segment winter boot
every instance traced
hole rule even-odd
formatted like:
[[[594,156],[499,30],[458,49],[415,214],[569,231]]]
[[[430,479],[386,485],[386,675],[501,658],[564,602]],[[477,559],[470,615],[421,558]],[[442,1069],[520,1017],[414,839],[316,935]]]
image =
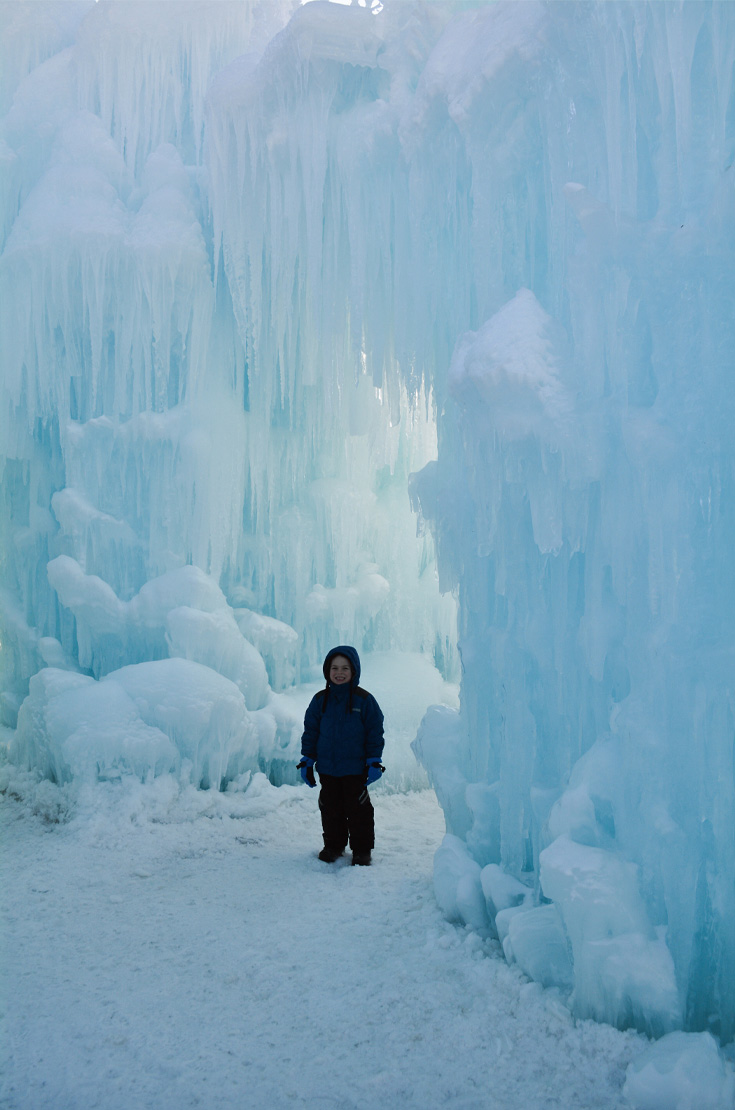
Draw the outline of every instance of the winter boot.
[[[334,862],[343,855],[343,849],[337,849],[325,846],[318,855],[319,860],[328,863],[332,863]]]
[[[360,852],[353,852],[352,857],[352,865],[366,866],[371,864],[371,850]]]

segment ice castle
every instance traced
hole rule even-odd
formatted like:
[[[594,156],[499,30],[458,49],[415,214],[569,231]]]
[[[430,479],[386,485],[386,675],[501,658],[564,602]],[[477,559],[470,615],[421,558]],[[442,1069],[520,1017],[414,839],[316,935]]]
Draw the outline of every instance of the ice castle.
[[[735,354],[735,8],[726,2],[485,3],[384,1],[382,6],[242,0],[17,2],[3,5],[0,148],[2,167],[0,286],[2,504],[0,702],[9,759],[58,781],[173,772],[212,788],[257,766],[285,776],[298,726],[287,692],[311,678],[329,644],[346,641],[391,661],[402,685],[438,690],[461,671],[460,711],[438,704],[427,711],[413,746],[444,808],[448,833],[435,861],[436,896],[448,916],[494,934],[528,976],[569,996],[575,1013],[658,1035],[679,1028],[735,1036],[735,726],[733,721],[735,488],[732,376]]]

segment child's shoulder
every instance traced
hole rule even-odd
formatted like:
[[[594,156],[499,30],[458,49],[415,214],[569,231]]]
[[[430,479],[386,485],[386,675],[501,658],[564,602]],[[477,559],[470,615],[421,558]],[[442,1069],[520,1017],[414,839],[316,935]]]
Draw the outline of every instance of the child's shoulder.
[[[363,701],[363,711],[369,711],[371,707],[377,708],[381,712],[380,707],[374,695],[365,689],[359,686],[356,686],[353,691],[353,697],[357,697]]]

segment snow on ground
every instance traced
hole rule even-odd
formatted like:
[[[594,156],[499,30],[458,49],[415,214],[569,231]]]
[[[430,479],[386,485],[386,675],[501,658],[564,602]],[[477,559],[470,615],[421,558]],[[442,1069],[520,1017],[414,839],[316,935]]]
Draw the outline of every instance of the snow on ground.
[[[443,819],[432,792],[376,796],[377,847],[372,868],[321,864],[317,792],[303,787],[274,787],[257,775],[245,793],[214,794],[179,788],[170,778],[146,785],[101,784],[78,796],[68,823],[49,824],[29,809],[54,812],[50,783],[18,800],[6,795],[0,813],[3,922],[4,1070],[0,1106],[20,1110],[181,1110],[185,1108],[293,1108],[353,1110],[450,1107],[454,1110],[519,1110],[623,1107],[625,1069],[647,1043],[641,1036],[586,1022],[575,1024],[559,1001],[504,964],[494,943],[444,921],[433,898],[432,856],[443,835]]]

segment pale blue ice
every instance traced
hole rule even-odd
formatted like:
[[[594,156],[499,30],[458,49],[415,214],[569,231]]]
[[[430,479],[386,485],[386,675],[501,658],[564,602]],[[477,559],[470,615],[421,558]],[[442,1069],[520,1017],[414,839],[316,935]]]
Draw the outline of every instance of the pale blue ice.
[[[0,287],[2,502],[0,704],[10,760],[60,781],[166,774],[213,788],[260,768],[287,780],[299,740],[294,688],[318,679],[322,653],[334,642],[355,642],[395,706],[394,789],[432,783],[445,812],[448,836],[436,858],[436,895],[447,916],[499,937],[507,959],[567,999],[574,1013],[651,1033],[710,1030],[726,1043],[735,1035],[735,559],[735,400],[735,8],[729,3],[384,3],[381,10],[324,3],[79,3],[4,4],[0,160],[2,164]]]

